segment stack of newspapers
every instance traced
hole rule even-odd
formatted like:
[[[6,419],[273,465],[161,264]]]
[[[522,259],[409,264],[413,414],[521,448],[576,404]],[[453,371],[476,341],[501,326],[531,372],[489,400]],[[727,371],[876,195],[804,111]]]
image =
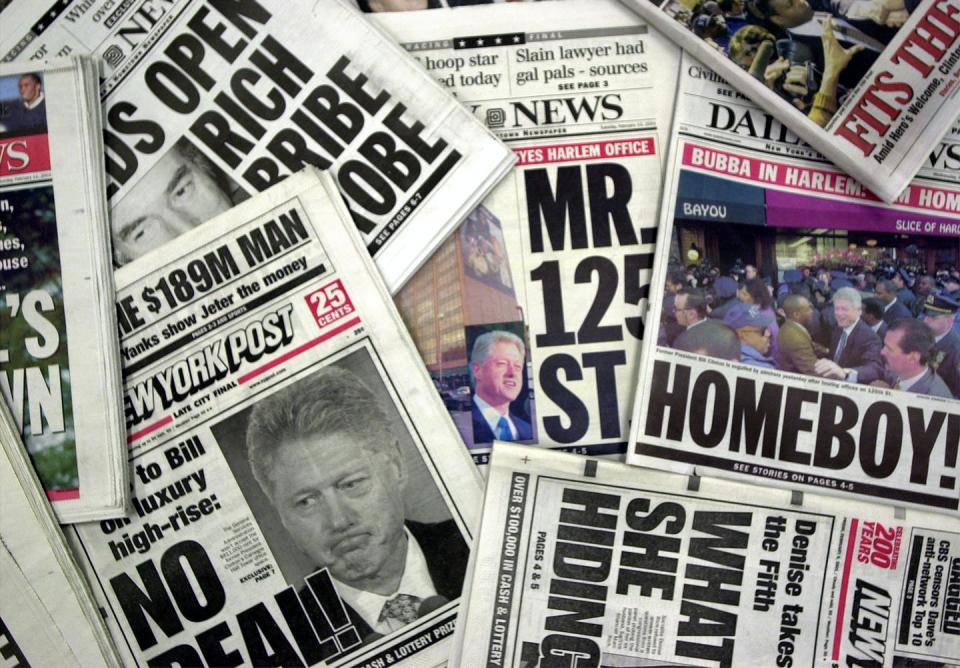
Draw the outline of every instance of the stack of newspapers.
[[[960,5],[954,0],[543,0],[164,0],[11,0],[0,13],[0,446],[0,658],[24,666],[515,666],[960,667]]]

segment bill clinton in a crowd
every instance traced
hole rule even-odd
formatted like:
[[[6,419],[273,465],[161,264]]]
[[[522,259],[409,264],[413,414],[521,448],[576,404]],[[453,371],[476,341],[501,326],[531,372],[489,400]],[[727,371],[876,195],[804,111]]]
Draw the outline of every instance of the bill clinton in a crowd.
[[[255,478],[274,505],[287,531],[319,568],[328,568],[359,636],[367,642],[397,630],[460,595],[469,552],[453,520],[428,525],[407,520],[404,500],[405,464],[394,430],[373,393],[353,373],[334,367],[328,367],[260,401],[251,412],[246,437],[248,458]]]
[[[831,337],[831,344],[828,358],[818,360],[815,367],[816,373],[821,376],[834,379],[868,384],[883,377],[883,366],[880,352],[882,343],[878,335],[861,319],[862,297],[853,287],[842,287],[833,294],[833,310],[837,326]]]
[[[472,411],[473,430],[475,443],[489,443],[495,439],[503,441],[520,441],[533,439],[532,428],[529,422],[509,410],[512,402],[517,399],[522,389],[525,370],[525,345],[520,337],[508,331],[496,330],[478,336],[472,350],[470,365],[471,373],[475,383]]]

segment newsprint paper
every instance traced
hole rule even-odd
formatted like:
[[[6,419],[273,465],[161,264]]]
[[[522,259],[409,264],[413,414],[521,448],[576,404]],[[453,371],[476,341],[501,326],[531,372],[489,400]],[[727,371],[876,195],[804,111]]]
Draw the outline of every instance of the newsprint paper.
[[[480,499],[479,475],[436,395],[381,281],[329,177],[309,169],[188,234],[180,244],[147,256],[117,272],[122,345],[127,351],[125,402],[134,482],[131,512],[124,518],[79,526],[73,533],[127,665],[328,665],[379,666],[409,660],[418,665],[435,665],[446,659]]]
[[[13,417],[4,403],[0,401],[0,658],[5,666],[56,666],[60,667],[119,666],[120,662],[88,585],[58,526],[57,521],[21,441]]]
[[[460,268],[460,294],[446,294],[451,282],[439,267],[432,270],[440,287],[436,295],[418,285],[431,279],[419,274],[399,301],[417,340],[424,340],[422,326],[439,322],[442,357],[425,360],[443,392],[465,388],[466,401],[447,403],[475,459],[485,462],[493,439],[529,442],[595,455],[624,453],[651,272],[664,150],[672,108],[679,51],[613,0],[583,2],[570,0],[556,5],[514,4],[467,8],[447,13],[385,15],[377,19],[414,57],[512,148],[519,158],[514,171],[468,219],[454,248]],[[501,395],[509,402],[509,426],[501,429],[488,412]],[[500,358],[507,367],[501,392],[486,370]]]
[[[960,527],[934,514],[801,494],[725,481],[638,470],[622,464],[499,443],[493,449],[468,603],[462,609],[457,631],[462,666],[664,667],[668,666],[874,668],[901,666],[943,667],[960,661]]]
[[[97,519],[121,514],[128,499],[128,472],[124,462],[126,444],[120,400],[120,355],[117,343],[112,269],[109,253],[109,233],[102,153],[97,64],[90,58],[65,58],[38,65],[0,65],[0,401],[7,402],[40,478],[61,523]]]
[[[621,0],[665,34],[786,125],[808,143],[887,202],[892,202],[901,192],[960,113],[957,84],[960,77],[960,0]]]
[[[330,170],[390,290],[395,291],[506,172],[513,160],[509,152],[419,69],[409,57],[344,0],[173,0],[137,2],[90,0],[50,3],[17,0],[5,11],[0,60],[40,59],[71,52],[93,52],[107,63],[104,85],[106,163],[116,265],[121,265],[185,232],[309,164]]]
[[[942,144],[894,205],[887,205],[820,157],[774,118],[760,111],[699,62],[684,57],[651,298],[650,319],[660,330],[645,340],[627,462],[682,472],[737,476],[753,481],[957,513],[960,496],[957,453],[960,433],[959,360],[951,351],[957,336],[957,271],[960,265],[960,179],[954,154],[958,139]],[[758,139],[729,120],[736,117],[764,132]]]

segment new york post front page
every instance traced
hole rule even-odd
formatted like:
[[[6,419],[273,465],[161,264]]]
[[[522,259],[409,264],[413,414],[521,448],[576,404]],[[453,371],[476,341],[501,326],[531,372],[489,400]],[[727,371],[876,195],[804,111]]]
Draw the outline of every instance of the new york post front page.
[[[446,657],[480,501],[480,478],[433,389],[384,286],[329,176],[310,168],[258,196],[117,272],[117,304],[126,362],[124,400],[133,482],[132,508],[125,518],[80,525],[71,533],[127,665],[382,665],[405,662],[438,663]]]
[[[745,480],[945,512],[956,518],[960,501],[958,474],[960,363],[956,317],[960,293],[960,188],[955,135],[928,156],[929,163],[890,206],[825,160],[772,116],[759,110],[705,66],[686,56],[681,67],[681,81],[651,299],[651,318],[660,331],[645,340],[628,462],[686,472],[737,476]]]
[[[390,290],[394,293],[510,167],[513,155],[413,63],[407,55],[345,0],[247,0],[229,3],[206,0],[174,0],[144,3],[101,1],[47,5],[24,0],[5,10],[0,61],[36,60],[67,53],[94,53],[106,62],[102,94],[105,116],[106,165],[115,264],[119,267],[309,165],[330,170]]]
[[[621,667],[707,666],[717,668],[748,666],[833,668],[915,666],[943,668],[960,662],[960,532],[934,513],[759,487],[715,478],[683,476],[558,452],[494,444],[468,602],[461,610],[453,665],[526,666],[567,665]]]
[[[653,256],[665,143],[672,111],[678,51],[617,2],[567,0],[550,8],[532,3],[465,8],[450,12],[404,12],[376,17],[386,30],[518,155],[517,167],[473,213],[437,259],[427,264],[398,296],[398,304],[475,460],[484,463],[495,438],[596,455],[624,455],[640,344],[647,330],[644,320]],[[507,368],[502,374],[494,373],[497,364]]]

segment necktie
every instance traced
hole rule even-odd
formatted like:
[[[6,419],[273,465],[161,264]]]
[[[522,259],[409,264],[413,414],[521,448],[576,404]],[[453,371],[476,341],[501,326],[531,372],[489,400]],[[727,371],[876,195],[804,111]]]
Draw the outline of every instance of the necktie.
[[[418,597],[400,593],[386,602],[381,611],[379,621],[395,620],[405,625],[415,621],[418,617],[418,610],[421,603],[422,599]]]
[[[834,356],[834,361],[839,362],[847,341],[847,332],[844,330],[838,343],[837,349]]]
[[[508,421],[505,416],[501,416],[496,425],[496,439],[503,441],[513,441],[513,435]]]

